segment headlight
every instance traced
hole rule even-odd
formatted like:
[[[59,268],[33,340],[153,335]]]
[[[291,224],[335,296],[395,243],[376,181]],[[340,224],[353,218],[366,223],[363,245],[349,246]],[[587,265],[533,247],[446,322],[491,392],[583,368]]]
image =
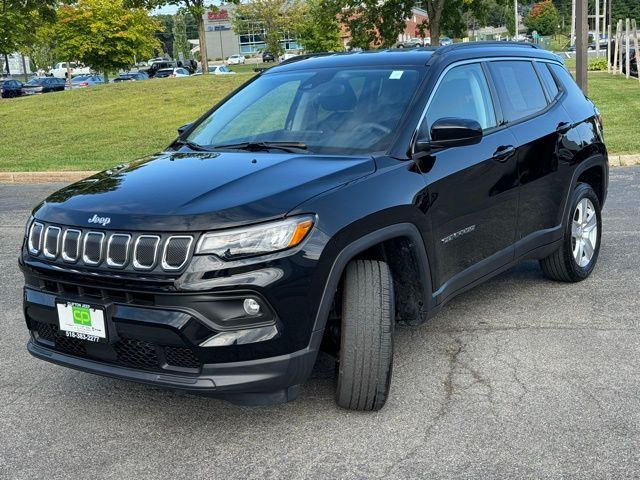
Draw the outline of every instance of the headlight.
[[[204,234],[199,241],[196,250],[196,254],[213,254],[225,259],[259,255],[283,250],[294,247],[301,243],[313,226],[313,218],[309,216],[301,216],[264,224]]]

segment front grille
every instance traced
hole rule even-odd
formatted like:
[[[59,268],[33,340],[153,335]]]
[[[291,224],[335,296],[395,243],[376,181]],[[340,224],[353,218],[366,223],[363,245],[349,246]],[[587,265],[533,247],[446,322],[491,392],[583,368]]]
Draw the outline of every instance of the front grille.
[[[170,238],[165,245],[163,257],[163,268],[166,270],[179,270],[186,263],[191,244],[194,239],[190,236],[175,236]]]
[[[45,232],[44,248],[43,250],[44,256],[50,259],[54,259],[58,256],[61,228],[56,226],[48,226]]]
[[[160,241],[160,237],[155,235],[141,235],[136,241],[134,249],[134,267],[140,269],[152,269],[154,266],[156,261],[158,246]]]
[[[107,358],[111,359],[115,358],[116,363],[123,366],[158,371],[162,371],[176,367],[196,370],[202,368],[202,363],[191,349],[186,347],[166,346],[147,341],[123,337],[114,344],[102,343],[92,343],[68,337],[61,332],[57,325],[31,320],[31,327],[35,334],[38,341],[44,340],[54,344],[54,348],[60,352],[79,357],[103,360]],[[161,361],[164,355],[165,361]]]
[[[129,247],[131,236],[127,234],[112,234],[108,242],[107,253],[107,264],[112,267],[122,267],[127,263]]]
[[[63,235],[62,248],[62,257],[64,261],[71,262],[75,262],[79,259],[80,251],[80,239],[81,231],[72,229],[67,229]]]
[[[88,265],[98,265],[102,259],[102,247],[104,239],[104,234],[100,232],[88,232],[85,237],[83,259],[84,263]]]
[[[34,222],[30,228],[28,238],[28,252],[34,257],[43,257],[48,261],[65,264],[73,263],[79,266],[136,271],[153,271],[178,272],[185,267],[192,253],[194,239],[193,235],[178,235],[142,234],[88,230],[61,227]]]
[[[34,255],[39,254],[42,246],[42,237],[44,226],[38,222],[34,222],[31,227],[28,244],[29,252]]]

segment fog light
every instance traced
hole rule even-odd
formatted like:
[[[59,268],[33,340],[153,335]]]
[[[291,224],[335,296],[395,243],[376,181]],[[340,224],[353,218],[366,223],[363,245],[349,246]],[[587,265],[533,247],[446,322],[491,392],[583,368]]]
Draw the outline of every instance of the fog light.
[[[255,300],[251,298],[249,298],[244,300],[243,305],[245,312],[249,315],[256,315],[260,313],[260,308],[261,310],[260,304]]]
[[[207,339],[199,345],[202,347],[216,347],[247,344],[265,341],[273,339],[278,333],[277,327],[273,324],[272,326],[260,327],[252,329],[239,330],[235,331],[219,333]]]

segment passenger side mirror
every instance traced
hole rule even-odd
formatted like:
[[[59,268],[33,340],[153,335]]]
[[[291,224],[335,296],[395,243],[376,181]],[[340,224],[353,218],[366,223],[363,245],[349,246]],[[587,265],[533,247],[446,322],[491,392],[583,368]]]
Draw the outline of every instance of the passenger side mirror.
[[[422,138],[419,136],[414,148],[414,152],[425,152],[435,148],[444,148],[477,144],[481,141],[483,134],[482,128],[478,122],[474,120],[457,118],[441,118],[433,123],[430,132],[430,138]]]
[[[180,136],[184,135],[182,134],[187,131],[193,124],[194,123],[188,123],[178,128],[178,135]]]

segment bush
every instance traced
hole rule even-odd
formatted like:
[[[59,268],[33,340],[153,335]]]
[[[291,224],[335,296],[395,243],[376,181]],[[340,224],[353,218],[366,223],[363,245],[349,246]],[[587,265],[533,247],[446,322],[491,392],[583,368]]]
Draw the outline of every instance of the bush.
[[[587,67],[589,71],[606,71],[607,69],[607,61],[606,57],[596,57],[598,58],[593,58],[589,60],[588,65],[588,67]]]

